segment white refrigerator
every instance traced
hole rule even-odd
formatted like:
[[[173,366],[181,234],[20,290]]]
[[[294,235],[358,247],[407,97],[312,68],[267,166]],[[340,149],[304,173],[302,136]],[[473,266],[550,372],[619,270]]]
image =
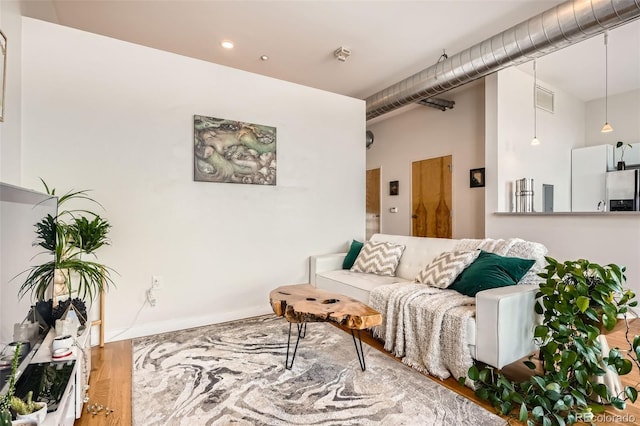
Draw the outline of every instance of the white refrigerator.
[[[606,144],[602,145],[574,149],[572,150],[571,179],[571,210],[575,212],[589,212],[604,211],[607,205],[606,186],[606,173],[614,168],[613,145]]]

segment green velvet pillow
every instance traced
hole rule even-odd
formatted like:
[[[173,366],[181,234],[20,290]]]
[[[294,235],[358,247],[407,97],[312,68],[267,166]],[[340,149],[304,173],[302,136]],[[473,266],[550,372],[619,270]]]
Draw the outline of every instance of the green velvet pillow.
[[[482,251],[477,259],[462,272],[448,288],[455,290],[468,296],[474,297],[478,292],[489,289],[513,285],[516,285],[521,278],[525,275],[535,262],[535,260],[525,259],[513,257],[505,257],[495,254]]]
[[[350,248],[343,262],[343,269],[350,269],[353,265],[364,244],[364,243],[354,240],[351,244]]]

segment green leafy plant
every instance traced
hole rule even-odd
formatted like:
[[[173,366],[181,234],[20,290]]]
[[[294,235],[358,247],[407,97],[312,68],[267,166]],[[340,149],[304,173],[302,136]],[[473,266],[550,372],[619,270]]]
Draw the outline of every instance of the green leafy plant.
[[[43,408],[44,404],[38,402],[34,402],[32,399],[33,391],[28,391],[25,401],[15,395],[11,397],[10,404],[11,408],[19,415],[25,415],[33,413]]]
[[[574,424],[578,421],[589,421],[593,414],[604,411],[603,402],[607,402],[619,409],[624,409],[627,401],[635,402],[638,395],[636,387],[627,385],[621,394],[614,394],[606,384],[598,383],[597,378],[605,375],[607,368],[621,375],[629,374],[634,364],[640,369],[640,335],[630,339],[627,317],[630,307],[637,306],[634,292],[623,288],[625,268],[613,264],[602,266],[583,259],[561,263],[548,256],[546,272],[538,274],[545,280],[540,286],[534,311],[543,317],[542,324],[535,327],[534,336],[540,348],[541,372],[531,358],[524,365],[537,372],[524,382],[514,382],[490,368],[473,366],[468,372],[468,377],[477,383],[476,395],[489,401],[501,414],[514,416],[528,425],[561,426]],[[629,349],[623,353],[616,347],[607,354],[603,354],[598,337],[602,332],[613,329],[619,320],[626,323]]]
[[[90,190],[70,191],[58,197],[58,213],[55,218],[49,215],[36,224],[36,245],[55,254],[54,259],[29,269],[27,276],[19,291],[21,297],[30,292],[39,301],[45,300],[49,288],[56,277],[63,277],[69,295],[76,291],[79,298],[92,301],[96,294],[106,289],[113,282],[110,275],[111,269],[100,263],[86,259],[86,254],[94,254],[95,250],[111,243],[107,236],[111,226],[106,219],[87,209],[66,209],[67,203],[73,200],[86,201],[102,207],[97,201],[87,195]],[[41,179],[47,194],[56,195],[56,188],[51,188]]]
[[[107,234],[111,225],[103,218],[96,215],[91,221],[84,217],[75,217],[72,224],[66,229],[72,240],[72,244],[77,247],[82,251],[86,253],[92,253],[104,245],[110,244]]]
[[[621,141],[617,141],[616,146],[616,148],[621,148],[621,154],[620,161],[624,161],[624,158],[625,150],[628,146],[628,148],[632,148],[632,145],[627,143],[625,145],[625,143]]]
[[[16,343],[14,355],[13,353],[11,372],[9,378],[7,391],[4,395],[0,396],[0,426],[11,426],[12,422],[12,415],[10,409],[11,405],[10,403],[14,395],[15,389],[15,382],[19,364],[19,360],[21,349],[21,341]]]

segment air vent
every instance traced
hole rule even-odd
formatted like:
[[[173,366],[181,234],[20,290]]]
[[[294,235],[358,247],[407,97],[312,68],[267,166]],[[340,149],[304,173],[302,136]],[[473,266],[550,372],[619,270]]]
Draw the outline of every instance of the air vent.
[[[536,107],[547,111],[554,114],[554,92],[551,91],[540,86],[536,85],[536,100],[535,98]]]
[[[441,111],[445,111],[448,109],[453,109],[454,105],[455,105],[455,101],[450,101],[445,99],[437,98],[425,98],[416,102],[419,104],[441,110]]]

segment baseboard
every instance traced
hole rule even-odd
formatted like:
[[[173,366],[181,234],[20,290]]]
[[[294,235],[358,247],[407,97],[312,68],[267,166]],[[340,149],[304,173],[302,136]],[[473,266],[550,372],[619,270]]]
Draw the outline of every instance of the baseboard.
[[[107,342],[123,340],[156,334],[197,327],[212,324],[220,323],[272,313],[269,305],[260,305],[240,310],[225,312],[220,312],[205,316],[174,319],[134,325],[128,328],[109,330],[105,333],[105,341]]]

